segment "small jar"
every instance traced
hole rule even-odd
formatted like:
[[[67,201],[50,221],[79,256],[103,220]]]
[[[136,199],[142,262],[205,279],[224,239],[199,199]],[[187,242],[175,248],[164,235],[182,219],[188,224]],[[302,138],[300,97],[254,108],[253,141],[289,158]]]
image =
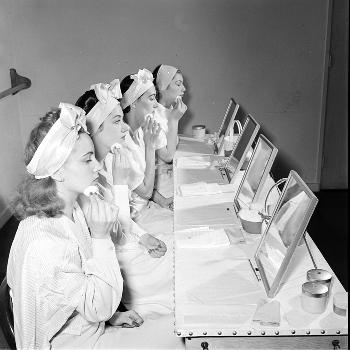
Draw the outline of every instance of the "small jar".
[[[323,283],[315,282],[305,282],[302,286],[301,305],[305,311],[314,314],[320,314],[324,312],[326,308],[328,299],[329,291],[327,285]]]
[[[338,292],[334,294],[333,299],[333,311],[338,315],[346,317],[348,313],[348,293],[346,292]]]
[[[193,125],[192,128],[192,134],[193,138],[198,139],[204,139],[205,137],[205,125]]]
[[[331,292],[332,276],[332,274],[325,270],[321,269],[312,269],[308,271],[307,272],[307,281],[314,282],[318,282],[326,284],[328,288],[329,292]]]

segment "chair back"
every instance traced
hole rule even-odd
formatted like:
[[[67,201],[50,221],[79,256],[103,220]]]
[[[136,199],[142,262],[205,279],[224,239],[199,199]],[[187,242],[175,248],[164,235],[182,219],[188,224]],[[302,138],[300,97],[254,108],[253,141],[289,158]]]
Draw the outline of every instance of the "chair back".
[[[10,294],[10,289],[7,284],[7,280],[5,276],[2,282],[0,288],[0,326],[4,335],[6,341],[10,349],[16,349],[16,346],[14,332],[14,326],[13,313],[12,302]]]

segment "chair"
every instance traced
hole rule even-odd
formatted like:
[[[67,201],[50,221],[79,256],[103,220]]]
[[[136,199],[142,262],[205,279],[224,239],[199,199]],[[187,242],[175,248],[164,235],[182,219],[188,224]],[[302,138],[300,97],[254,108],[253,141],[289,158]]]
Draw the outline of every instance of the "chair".
[[[9,292],[10,290],[7,284],[7,280],[5,276],[2,282],[0,288],[0,326],[4,335],[6,341],[10,349],[16,349],[16,346],[14,332],[14,323],[13,316],[12,301]]]

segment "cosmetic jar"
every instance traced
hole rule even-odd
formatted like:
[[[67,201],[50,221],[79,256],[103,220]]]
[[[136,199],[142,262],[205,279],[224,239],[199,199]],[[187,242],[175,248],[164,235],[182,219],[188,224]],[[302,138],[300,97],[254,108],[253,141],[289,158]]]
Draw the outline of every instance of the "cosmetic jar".
[[[348,313],[348,293],[346,292],[338,292],[334,294],[333,299],[333,311],[337,314],[341,316],[345,316],[346,317]]]
[[[307,272],[307,281],[312,282],[318,282],[326,284],[330,293],[331,290],[332,278],[332,274],[325,270],[321,269],[312,269],[308,271]]]
[[[302,286],[301,305],[305,311],[314,314],[320,314],[324,312],[326,308],[328,299],[329,291],[327,285],[323,283],[315,282],[305,282]]]
[[[205,135],[205,125],[193,125],[192,128],[192,134],[193,138],[198,139],[204,139]]]

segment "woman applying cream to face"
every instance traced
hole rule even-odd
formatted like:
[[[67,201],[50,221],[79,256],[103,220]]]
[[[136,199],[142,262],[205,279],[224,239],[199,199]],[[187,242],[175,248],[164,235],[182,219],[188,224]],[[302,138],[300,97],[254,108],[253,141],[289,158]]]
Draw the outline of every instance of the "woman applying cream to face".
[[[119,217],[127,240],[116,245],[117,255],[125,282],[123,297],[123,303],[130,309],[135,309],[145,317],[150,313],[169,314],[172,310],[172,252],[167,249],[164,242],[148,233],[130,218],[129,197],[129,190],[133,190],[142,184],[144,176],[144,171],[139,164],[146,161],[139,154],[134,145],[129,133],[129,128],[122,120],[123,113],[119,104],[119,81],[115,80],[109,84],[95,84],[77,100],[77,104],[87,112],[87,125],[96,149],[96,156],[102,167],[100,174],[100,182],[107,190],[103,192],[104,197],[111,201],[119,207]],[[147,101],[143,105],[142,114],[151,111],[152,104]],[[156,225],[148,225],[148,231],[152,233]],[[162,225],[156,232],[157,234],[164,229]],[[147,251],[141,248],[137,242],[146,247]],[[119,144],[117,149],[113,147],[115,143]],[[139,124],[143,122],[144,118],[140,118]],[[172,212],[165,210],[171,216]],[[155,221],[157,216],[152,216]],[[152,125],[150,121],[147,125]],[[150,150],[154,153],[154,148]]]
[[[128,132],[129,128],[123,121],[123,114],[118,100],[121,96],[118,78],[109,84],[96,84],[92,86],[92,90],[86,91],[78,100],[76,104],[82,108],[87,114],[87,125],[96,149],[96,158],[102,164],[102,168],[100,179],[105,187],[109,189],[108,193],[104,193],[105,197],[109,197],[112,202],[119,207],[119,219],[122,224],[124,233],[129,234],[129,240],[137,241],[146,248],[151,256],[155,257],[159,257],[165,254],[166,250],[165,244],[161,241],[149,234],[130,219],[129,194],[129,189],[132,190],[141,184],[143,180],[143,173],[140,168],[138,156],[132,149],[129,149],[126,143],[126,138],[130,137]],[[110,149],[115,144],[121,145],[121,147]]]
[[[183,78],[181,71],[172,66],[166,65],[160,65],[153,71],[153,75],[157,92],[157,97],[159,104],[155,115],[158,123],[159,123],[166,134],[167,139],[168,149],[172,149],[172,156],[170,160],[164,156],[161,152],[157,152],[158,160],[158,166],[156,174],[155,187],[160,193],[166,197],[173,196],[173,190],[172,167],[166,164],[171,161],[175,153],[178,141],[178,125],[179,121],[187,110],[187,107],[182,100],[186,89],[184,85]]]
[[[83,213],[76,200],[86,187],[96,183],[100,166],[95,158],[93,144],[86,131],[85,114],[80,108],[67,104],[60,104],[60,109],[47,114],[32,131],[25,152],[25,161],[28,173],[13,203],[15,213],[21,220],[10,251],[7,270],[7,280],[12,292],[16,345],[18,349],[40,348],[93,348],[105,330],[106,321],[113,325],[129,324],[140,325],[143,319],[134,312],[120,313],[116,311],[122,296],[123,282],[110,234],[117,218],[117,210],[95,197],[91,198]]]
[[[126,121],[130,127],[130,133],[132,137],[131,143],[134,148],[138,150],[140,157],[144,159],[143,164],[145,177],[144,184],[133,191],[132,198],[132,206],[139,214],[147,206],[153,193],[155,170],[155,152],[167,147],[167,141],[165,133],[160,129],[159,124],[154,121],[154,114],[158,106],[156,99],[156,91],[153,82],[153,76],[148,70],[144,69],[135,74],[125,77],[121,83],[121,90],[123,94],[121,103]],[[172,202],[172,197],[168,201],[158,196],[158,200],[154,200],[163,207],[168,207]],[[150,137],[149,129],[151,124],[153,125],[152,130],[156,125],[157,134]]]

